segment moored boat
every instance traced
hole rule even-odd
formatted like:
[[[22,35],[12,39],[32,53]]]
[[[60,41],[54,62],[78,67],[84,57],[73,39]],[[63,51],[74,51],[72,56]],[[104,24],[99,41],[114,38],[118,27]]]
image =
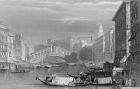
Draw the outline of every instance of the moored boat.
[[[96,72],[95,74],[95,72],[91,74],[87,73],[89,74],[83,73],[81,73],[77,75],[73,75],[69,74],[68,73],[64,75],[60,74],[55,74],[51,76],[47,77],[45,77],[47,78],[43,80],[42,78],[36,77],[36,79],[41,81],[43,83],[47,85],[54,86],[83,86],[94,85],[107,86],[111,86],[115,84],[113,81],[112,77],[105,72]]]
[[[22,70],[11,70],[11,73],[26,73],[31,71],[29,70],[26,69]]]
[[[71,87],[76,85],[69,85],[59,84],[55,84],[51,82],[49,82],[45,80],[41,79],[43,78],[37,77],[36,76],[36,80],[38,80],[44,84],[46,85],[53,86],[60,86],[61,87],[68,86]]]
[[[93,75],[92,78],[92,85],[99,85],[102,86],[100,85],[105,86],[110,86],[115,84],[112,77],[110,73],[99,71],[101,72],[93,72],[92,75]]]
[[[8,69],[0,69],[0,73],[4,73],[8,71]]]
[[[75,82],[75,78],[65,75],[55,74],[49,77],[46,77],[46,79],[41,79],[43,78],[36,77],[36,80],[38,80],[43,83],[50,86],[68,86],[69,87],[76,86]]]
[[[95,81],[91,84],[94,85],[107,86],[114,85],[113,80],[112,82],[112,77],[102,77],[98,78],[95,78]]]

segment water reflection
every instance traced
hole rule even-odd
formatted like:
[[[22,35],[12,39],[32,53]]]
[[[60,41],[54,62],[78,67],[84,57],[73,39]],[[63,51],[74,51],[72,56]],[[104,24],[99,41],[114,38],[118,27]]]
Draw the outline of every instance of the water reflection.
[[[53,87],[46,86],[42,87],[38,87],[37,89],[115,89],[115,87],[101,87],[97,86],[99,87],[95,86],[89,86],[77,87]]]

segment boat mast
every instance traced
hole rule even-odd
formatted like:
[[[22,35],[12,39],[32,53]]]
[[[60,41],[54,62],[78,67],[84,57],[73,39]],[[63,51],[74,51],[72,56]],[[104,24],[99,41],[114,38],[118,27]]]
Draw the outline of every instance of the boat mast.
[[[91,54],[92,58],[92,66],[94,61],[93,60],[93,35],[91,31],[91,39],[92,47],[91,45],[92,49],[92,56]]]

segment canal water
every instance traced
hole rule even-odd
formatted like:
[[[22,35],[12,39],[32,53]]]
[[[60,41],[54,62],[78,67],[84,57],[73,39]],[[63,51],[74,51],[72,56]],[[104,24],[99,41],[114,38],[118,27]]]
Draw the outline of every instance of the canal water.
[[[109,86],[111,87],[96,86],[92,86],[76,87],[56,87],[48,86],[43,84],[39,81],[35,80],[35,78],[37,75],[41,77],[45,77],[46,73],[43,71],[42,73],[42,70],[34,70],[32,71],[28,72],[30,73],[14,73],[4,72],[0,73],[0,89],[121,89],[118,87],[113,87]]]

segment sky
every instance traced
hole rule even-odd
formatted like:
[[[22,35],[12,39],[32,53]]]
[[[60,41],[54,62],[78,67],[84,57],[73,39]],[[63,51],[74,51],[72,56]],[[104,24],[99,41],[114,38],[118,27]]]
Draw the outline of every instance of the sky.
[[[121,0],[0,0],[0,23],[5,24],[10,31],[15,34],[18,33],[22,33],[23,35],[24,40],[25,40],[31,44],[38,44],[44,41],[49,38],[56,39],[62,39],[67,37],[68,36],[86,33],[93,34],[93,35],[96,40],[98,30],[100,24],[103,24],[103,27],[105,31],[109,30],[112,26],[113,24],[112,19],[117,10],[122,2]]]

